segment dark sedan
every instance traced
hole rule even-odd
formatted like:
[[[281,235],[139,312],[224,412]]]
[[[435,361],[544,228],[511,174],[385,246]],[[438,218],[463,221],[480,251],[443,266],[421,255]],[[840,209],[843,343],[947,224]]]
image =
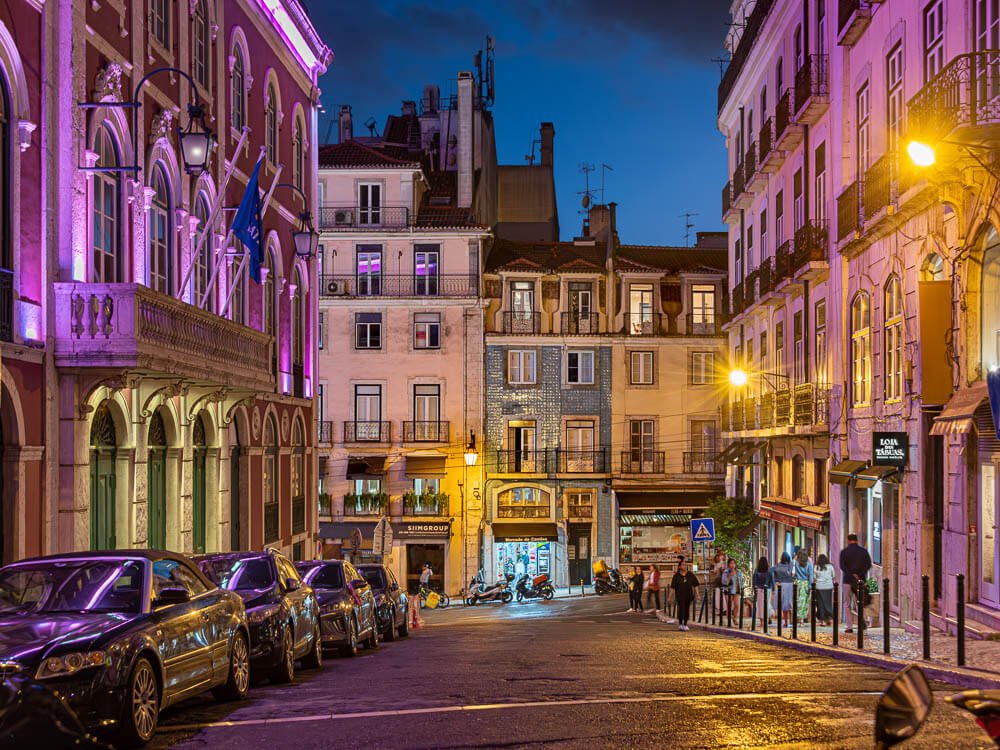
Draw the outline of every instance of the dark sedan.
[[[296,562],[305,580],[315,589],[320,608],[323,647],[329,649],[338,648],[343,655],[352,656],[357,654],[359,643],[364,642],[367,648],[374,649],[379,645],[379,631],[375,610],[375,599],[370,587],[363,577],[349,562],[338,560]]]
[[[162,551],[130,550],[59,555],[21,561],[0,569],[0,674],[28,674],[64,696],[86,726],[116,733],[119,745],[142,745],[153,736],[161,709],[211,688],[219,699],[243,699],[249,688],[248,630],[241,598],[212,584],[186,557]]]
[[[409,600],[406,594],[399,585],[392,571],[382,564],[362,564],[357,568],[369,584],[375,597],[376,613],[382,636],[386,641],[393,641],[397,636],[405,638],[408,634]]]

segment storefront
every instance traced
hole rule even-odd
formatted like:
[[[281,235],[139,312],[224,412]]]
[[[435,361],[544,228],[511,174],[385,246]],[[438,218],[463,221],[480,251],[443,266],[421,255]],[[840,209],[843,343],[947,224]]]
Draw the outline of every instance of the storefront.
[[[829,542],[829,507],[805,505],[780,497],[763,497],[760,502],[758,515],[767,522],[765,535],[767,551],[765,555],[772,564],[780,559],[781,554],[786,553],[791,557],[800,548],[808,550],[814,559],[820,554],[830,555]]]
[[[492,581],[507,575],[515,575],[515,580],[523,573],[533,576],[544,574],[549,575],[551,580],[556,581],[560,578],[556,573],[558,561],[564,556],[559,554],[559,540],[558,527],[553,523],[499,523],[494,525],[492,552]]]
[[[406,590],[410,593],[416,593],[419,588],[419,580],[425,563],[429,562],[432,570],[430,585],[433,590],[451,592],[463,587],[465,582],[456,583],[455,571],[449,570],[449,542],[451,531],[451,524],[447,521],[429,521],[425,522],[396,522],[392,524],[394,535],[394,551],[399,559],[398,569],[395,571],[400,579],[405,581]]]
[[[691,560],[693,552],[699,557],[700,552],[692,549],[690,526],[691,519],[703,514],[712,497],[717,493],[693,489],[688,491],[621,491],[617,493],[618,512],[617,519],[619,548],[617,558],[619,567],[634,565],[646,566],[650,564],[665,565],[673,569],[680,554]]]

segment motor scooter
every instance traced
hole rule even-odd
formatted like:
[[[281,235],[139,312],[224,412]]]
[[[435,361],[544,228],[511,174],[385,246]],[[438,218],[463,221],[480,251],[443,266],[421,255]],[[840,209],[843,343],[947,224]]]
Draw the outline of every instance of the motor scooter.
[[[554,597],[555,591],[554,587],[549,580],[548,574],[542,574],[530,579],[526,572],[519,578],[515,587],[517,601],[520,602],[525,599],[536,598],[542,598],[546,600],[550,600]]]
[[[596,574],[593,582],[595,593],[599,595],[603,595],[607,593],[627,593],[628,589],[627,582],[620,572],[617,568],[609,568],[605,574]]]
[[[513,600],[513,595],[509,589],[509,584],[514,576],[510,574],[490,586],[485,586],[483,572],[479,571],[471,580],[465,600],[466,606],[474,606],[480,603],[499,601],[504,604],[508,603]]]
[[[876,707],[875,744],[878,750],[891,747],[914,737],[920,729],[930,711],[933,700],[930,684],[919,666],[911,664],[898,673],[880,698]],[[971,713],[980,727],[988,734],[996,746],[1000,747],[1000,690],[968,690],[946,698],[947,702]]]

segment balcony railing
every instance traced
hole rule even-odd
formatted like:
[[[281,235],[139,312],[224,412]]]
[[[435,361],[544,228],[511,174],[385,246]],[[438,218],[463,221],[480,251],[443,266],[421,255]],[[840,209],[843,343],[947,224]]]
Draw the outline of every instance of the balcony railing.
[[[869,167],[865,173],[863,185],[863,214],[866,221],[870,220],[883,208],[887,207],[892,199],[892,153],[886,153]]]
[[[777,246],[775,257],[775,285],[790,277],[792,273],[792,243],[789,239]]]
[[[855,180],[837,197],[837,212],[838,216],[837,229],[837,240],[841,241],[850,236],[854,235],[861,227],[861,194],[862,184]]]
[[[774,275],[773,262],[772,258],[768,257],[761,260],[760,264],[757,269],[758,299],[762,298],[767,294],[773,291],[775,282]]]
[[[793,268],[795,272],[810,262],[828,262],[828,231],[826,226],[808,222],[795,231],[793,255]]]
[[[292,533],[297,534],[305,531],[306,523],[306,505],[304,496],[299,496],[292,499]]]
[[[628,335],[635,336],[652,336],[661,335],[662,331],[661,324],[661,314],[657,313],[626,313],[624,316],[624,327],[623,332]]]
[[[986,50],[957,55],[909,101],[907,115],[907,133],[910,137],[932,142],[945,138],[971,143],[983,143],[995,137],[1000,125],[1000,50]]]
[[[407,206],[381,206],[377,207],[350,205],[323,205],[319,211],[319,228],[324,231],[342,231],[401,229],[410,226],[410,212]]]
[[[321,517],[330,517],[332,514],[332,499],[330,495],[322,492],[318,497],[318,515]]]
[[[450,422],[446,420],[437,421],[403,421],[403,443],[424,442],[448,442],[450,438]]]
[[[522,335],[526,335],[539,334],[541,330],[541,315],[539,312],[505,311],[502,317],[502,327],[501,332],[505,334]]]
[[[870,22],[872,1],[867,0],[839,0],[838,28],[839,44],[849,46],[858,40]]]
[[[533,450],[501,449],[497,451],[497,473],[548,473],[548,452],[543,449]]]
[[[589,504],[576,503],[578,504],[569,504],[567,507],[567,515],[569,518],[588,519],[593,518],[593,505],[588,503]]]
[[[479,291],[478,276],[470,274],[428,274],[424,275],[404,274],[394,274],[341,275],[325,274],[320,276],[320,292],[322,297],[378,297],[401,298],[460,298],[477,296]]]
[[[786,89],[777,101],[775,117],[775,144],[779,143],[792,121],[792,110],[791,91]]]
[[[391,423],[387,421],[344,421],[343,426],[344,442],[360,442],[387,443],[391,441]]]
[[[733,197],[734,201],[738,201],[741,195],[745,192],[747,175],[744,169],[744,164],[741,163],[736,166],[732,177],[733,191]]]
[[[663,474],[665,465],[665,453],[661,451],[654,451],[643,449],[621,451],[621,474]]]
[[[829,93],[828,76],[828,54],[812,54],[807,56],[795,76],[795,109],[797,113],[801,113],[805,110],[815,101],[827,97]]]
[[[348,493],[344,495],[344,515],[373,516],[383,515],[389,510],[389,496],[385,493],[378,493],[364,493],[360,494]]]
[[[792,408],[793,414],[792,418],[795,425],[806,425],[811,423],[813,418],[813,409],[814,405],[813,396],[813,385],[807,383],[796,385],[793,390],[793,404]]]
[[[403,495],[403,515],[420,516],[436,516],[447,515],[449,508],[449,495],[445,493],[432,493],[428,492],[420,494],[411,491]]]
[[[270,369],[272,337],[141,285],[129,283],[54,283],[56,320],[55,353],[57,366],[110,368],[118,370],[140,368],[144,370],[175,375],[184,379],[263,391],[273,389],[274,379]]]
[[[758,419],[759,428],[764,429],[773,427],[775,422],[775,399],[773,391],[763,392],[759,398]]]
[[[690,313],[685,316],[685,335],[692,336],[716,336],[723,335],[722,326],[725,321],[722,315],[711,309],[707,309],[702,311],[694,313]]]
[[[561,333],[564,335],[589,335],[599,333],[599,313],[563,312],[561,315]]]
[[[751,142],[748,147],[743,164],[743,172],[746,180],[749,181],[757,171],[757,157],[756,144]]]
[[[790,424],[792,415],[791,406],[791,391],[786,388],[782,388],[775,392],[774,401],[775,399],[775,426],[786,426]]]
[[[280,516],[278,503],[264,503],[264,542],[267,543],[279,540],[279,518]]]
[[[831,390],[830,386],[824,383],[820,383],[815,386],[814,409],[813,420],[814,424],[823,425],[829,424],[830,418],[830,396]]]
[[[560,449],[558,453],[559,471],[566,473],[604,473],[608,471],[606,460],[606,452],[602,450],[568,450]]]
[[[331,444],[333,441],[333,421],[317,421],[317,438],[319,444]]]
[[[718,451],[691,451],[683,453],[683,469],[685,473],[712,474],[718,474],[723,472],[722,464],[714,459]]]
[[[745,21],[740,39],[718,88],[717,101],[719,111],[723,108],[743,68],[756,41],[758,35],[773,4],[773,0],[757,0],[750,15]]]
[[[772,118],[768,118],[763,122],[759,132],[758,143],[758,149],[759,161],[762,165],[773,148],[773,122]]]
[[[13,273],[11,270],[0,268],[0,340],[9,342],[13,340],[13,308],[14,304],[13,283]]]
[[[727,214],[732,206],[732,183],[727,181],[722,190],[722,213],[724,217]]]

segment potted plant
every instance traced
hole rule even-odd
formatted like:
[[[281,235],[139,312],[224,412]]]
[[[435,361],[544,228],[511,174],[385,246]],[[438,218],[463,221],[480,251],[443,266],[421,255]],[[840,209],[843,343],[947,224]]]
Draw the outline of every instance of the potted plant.
[[[419,497],[414,490],[410,489],[403,493],[402,498],[404,508],[412,510],[417,506]]]
[[[320,515],[330,515],[332,511],[331,504],[331,496],[327,493],[320,493],[318,497],[319,509],[318,511]]]
[[[448,493],[440,492],[434,496],[434,503],[438,514],[446,514],[448,511],[450,499]]]
[[[371,510],[377,511],[381,514],[387,514],[388,512],[390,502],[390,498],[388,494],[384,492],[372,494],[372,503]]]
[[[352,513],[357,511],[359,504],[359,495],[353,492],[349,492],[344,495],[344,513],[352,512]]]

